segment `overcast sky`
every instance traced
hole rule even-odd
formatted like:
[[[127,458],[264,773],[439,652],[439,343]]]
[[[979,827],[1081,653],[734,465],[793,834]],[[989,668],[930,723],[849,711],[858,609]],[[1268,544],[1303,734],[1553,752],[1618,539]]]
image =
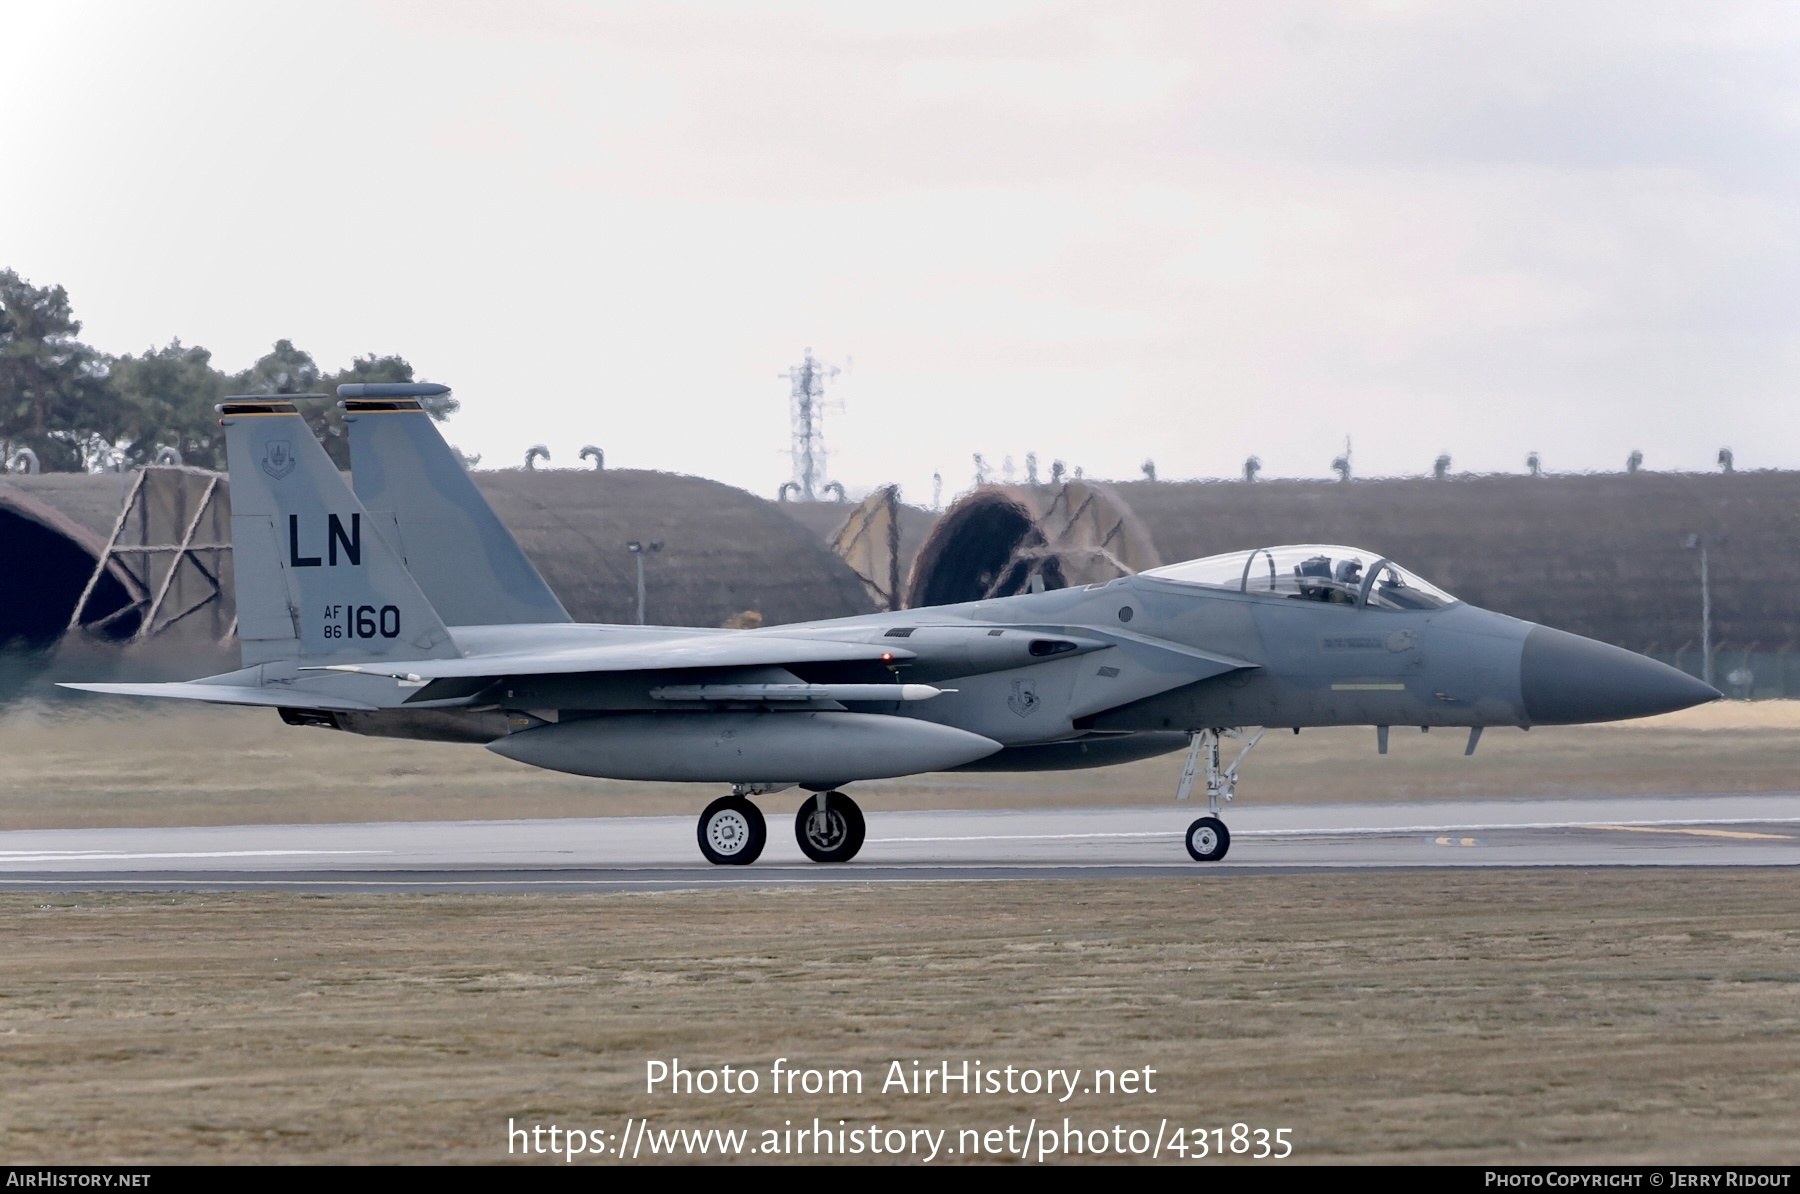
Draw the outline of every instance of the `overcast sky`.
[[[1520,471],[1531,449],[1553,470],[1616,469],[1638,448],[1650,469],[1708,469],[1726,444],[1742,467],[1800,468],[1800,4],[1786,3],[1481,2],[936,4],[164,3],[0,0],[0,265],[69,289],[89,343],[118,354],[181,339],[240,369],[285,336],[334,369],[360,353],[400,353],[464,401],[447,434],[489,465],[515,464],[538,441],[566,466],[585,442],[604,447],[609,465],[699,472],[770,495],[788,475],[786,370],[806,348],[846,368],[826,422],[832,473],[855,492],[894,479],[917,502],[970,484],[972,456],[1061,458],[1095,476],[1134,477],[1147,456],[1165,477],[1236,475],[1253,452],[1269,476],[1324,476],[1350,435],[1358,474],[1427,472],[1440,451],[1460,470]]]

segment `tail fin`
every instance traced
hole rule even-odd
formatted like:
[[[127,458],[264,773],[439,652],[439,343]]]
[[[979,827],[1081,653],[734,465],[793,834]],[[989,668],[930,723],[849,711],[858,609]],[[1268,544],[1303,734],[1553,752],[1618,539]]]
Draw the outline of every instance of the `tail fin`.
[[[569,622],[570,616],[470,479],[417,398],[447,392],[447,386],[420,383],[343,385],[338,388],[349,429],[355,493],[403,559],[419,586],[450,626]]]
[[[397,555],[370,525],[371,520],[292,403],[281,399],[228,401],[220,406],[231,476],[233,559],[243,665],[298,659],[447,658],[459,654],[443,623]]]

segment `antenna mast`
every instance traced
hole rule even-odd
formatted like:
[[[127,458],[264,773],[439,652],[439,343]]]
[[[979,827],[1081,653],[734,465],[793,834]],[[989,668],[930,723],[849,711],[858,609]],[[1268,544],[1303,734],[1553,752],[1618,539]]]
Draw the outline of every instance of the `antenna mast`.
[[[801,500],[816,501],[825,484],[827,455],[823,440],[822,421],[826,380],[838,376],[839,367],[826,365],[816,360],[808,346],[802,363],[789,369],[786,375],[791,384],[791,400],[793,483]]]

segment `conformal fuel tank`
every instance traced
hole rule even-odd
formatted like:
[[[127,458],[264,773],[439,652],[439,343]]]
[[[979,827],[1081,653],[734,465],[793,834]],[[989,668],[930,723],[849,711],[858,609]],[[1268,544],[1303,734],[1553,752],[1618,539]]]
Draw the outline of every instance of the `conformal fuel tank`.
[[[959,729],[903,717],[842,712],[794,712],[680,712],[608,715],[558,723],[519,732],[488,744],[495,753],[538,767],[582,775],[627,780],[830,785],[950,769],[999,751],[999,742]]]

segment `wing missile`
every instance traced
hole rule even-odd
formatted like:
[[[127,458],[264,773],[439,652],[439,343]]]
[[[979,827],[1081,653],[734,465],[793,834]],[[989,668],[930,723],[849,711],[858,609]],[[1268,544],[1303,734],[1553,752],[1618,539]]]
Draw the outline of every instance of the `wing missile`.
[[[849,702],[919,702],[939,696],[946,690],[923,684],[860,684],[749,683],[745,684],[709,684],[656,687],[648,692],[652,699],[672,701],[800,701],[815,700]]]

